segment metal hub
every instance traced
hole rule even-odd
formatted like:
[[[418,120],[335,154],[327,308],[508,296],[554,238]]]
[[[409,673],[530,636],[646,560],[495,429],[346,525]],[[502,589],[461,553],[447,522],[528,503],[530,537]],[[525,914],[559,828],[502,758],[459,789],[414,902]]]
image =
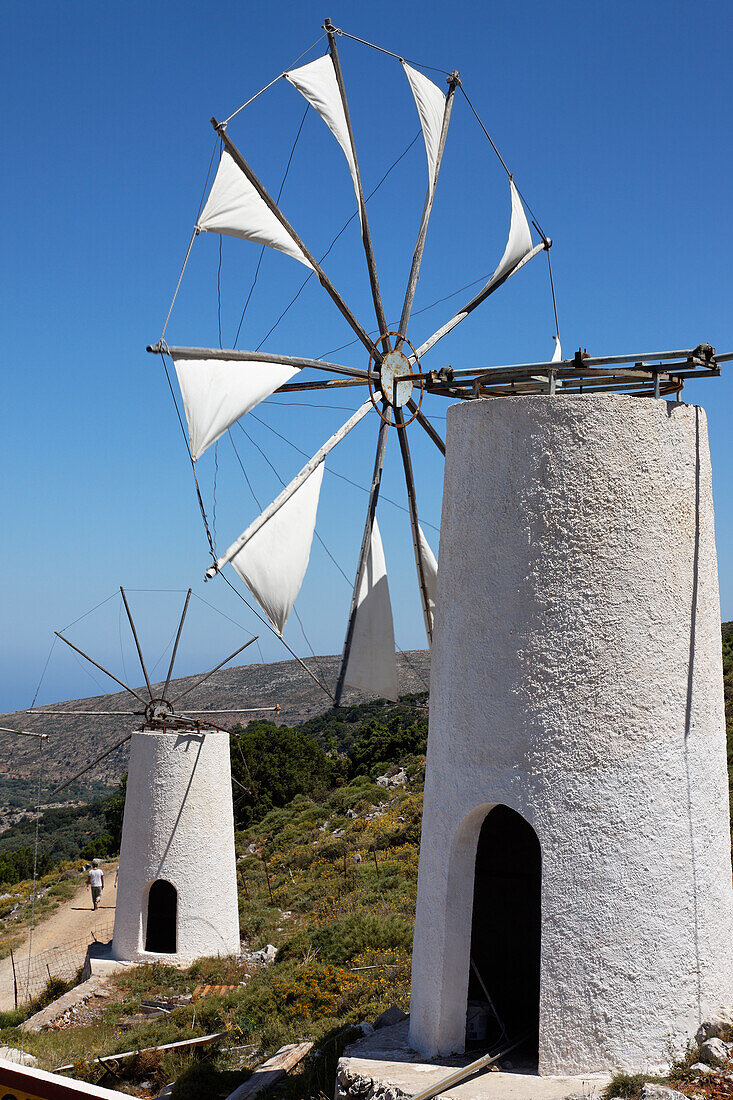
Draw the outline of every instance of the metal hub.
[[[384,355],[380,369],[380,385],[384,398],[393,407],[399,408],[405,405],[411,398],[414,385],[412,381],[395,381],[401,376],[412,374],[412,368],[407,358],[401,351],[393,350]]]
[[[146,705],[145,712],[145,724],[153,726],[170,724],[177,719],[170,703],[164,699],[154,699]]]

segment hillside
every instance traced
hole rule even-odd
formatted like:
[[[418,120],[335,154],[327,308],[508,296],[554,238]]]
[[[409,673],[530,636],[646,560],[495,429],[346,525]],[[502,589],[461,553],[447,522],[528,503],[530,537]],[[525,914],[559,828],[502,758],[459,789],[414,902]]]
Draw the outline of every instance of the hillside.
[[[212,720],[228,728],[258,716],[271,718],[279,724],[298,725],[323,713],[328,701],[325,694],[295,660],[266,664],[254,664],[222,669],[188,695],[182,705],[188,711],[204,713],[208,709],[280,706],[280,715],[217,714]],[[49,734],[44,751],[44,772],[59,784],[139,724],[140,719],[118,715],[101,717],[44,715],[44,710],[134,711],[134,701],[127,693],[122,692],[37,707],[31,716],[27,711],[0,715],[0,725],[30,729]],[[38,776],[38,741],[10,736],[0,737],[0,804],[6,801],[6,794],[13,794],[15,804],[33,805],[32,787]],[[425,692],[429,681],[429,653],[425,650],[397,654],[400,694]],[[116,784],[127,769],[129,747],[127,743],[103,761],[73,793],[80,794],[99,794],[99,780],[108,786]],[[332,690],[335,685],[340,657],[333,655],[309,659],[309,665]],[[174,698],[196,683],[202,674],[173,680],[168,694]],[[348,689],[344,694],[344,707],[364,701],[368,696]],[[153,685],[153,691],[162,690],[162,684]]]

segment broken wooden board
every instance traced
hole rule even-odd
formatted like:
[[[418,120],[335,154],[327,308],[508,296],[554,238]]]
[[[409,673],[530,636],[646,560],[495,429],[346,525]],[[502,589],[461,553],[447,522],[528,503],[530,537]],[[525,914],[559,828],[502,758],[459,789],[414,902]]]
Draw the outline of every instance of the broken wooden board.
[[[248,1100],[273,1085],[291,1069],[301,1062],[313,1047],[313,1042],[304,1042],[297,1044],[292,1044],[281,1047],[273,1056],[255,1070],[251,1077],[236,1089],[228,1096],[226,1100]]]

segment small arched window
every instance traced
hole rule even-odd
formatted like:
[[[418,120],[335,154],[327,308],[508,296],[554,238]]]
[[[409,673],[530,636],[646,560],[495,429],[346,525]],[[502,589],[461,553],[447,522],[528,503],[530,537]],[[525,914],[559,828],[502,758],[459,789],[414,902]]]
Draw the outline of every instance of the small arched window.
[[[176,953],[177,947],[176,927],[177,923],[177,891],[169,881],[160,879],[151,884],[148,897],[145,951],[157,953]]]

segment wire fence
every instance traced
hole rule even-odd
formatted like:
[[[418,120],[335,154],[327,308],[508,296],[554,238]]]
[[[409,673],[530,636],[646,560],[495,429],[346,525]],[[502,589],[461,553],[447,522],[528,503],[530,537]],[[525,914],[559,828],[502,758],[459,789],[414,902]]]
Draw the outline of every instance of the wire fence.
[[[23,1004],[40,994],[51,979],[72,981],[84,964],[88,947],[95,942],[108,942],[113,936],[113,922],[94,930],[90,937],[67,941],[62,945],[31,955],[29,964],[28,954],[11,954],[11,966],[13,973],[9,976],[17,993],[17,1005]]]

